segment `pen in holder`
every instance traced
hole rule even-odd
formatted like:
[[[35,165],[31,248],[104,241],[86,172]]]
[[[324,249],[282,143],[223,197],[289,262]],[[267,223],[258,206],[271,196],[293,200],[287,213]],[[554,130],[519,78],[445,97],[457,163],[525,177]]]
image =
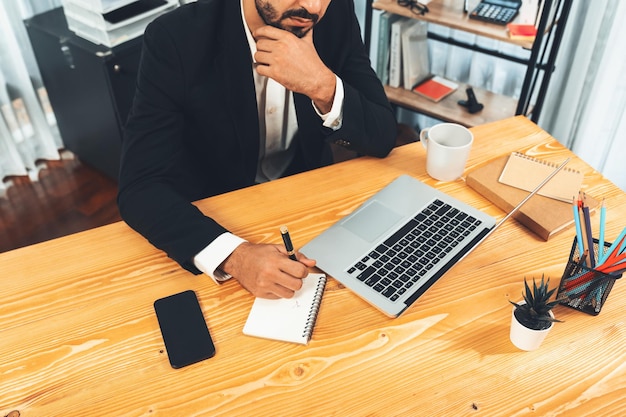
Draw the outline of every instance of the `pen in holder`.
[[[616,279],[622,277],[621,273],[617,274],[606,273],[597,269],[592,268],[587,262],[588,256],[580,253],[579,246],[575,237],[567,264],[560,282],[557,299],[562,299],[561,304],[565,305],[583,312],[593,315],[598,315],[610,292]],[[601,259],[611,245],[610,243],[605,243],[601,251],[598,239],[593,239],[593,247],[594,259]],[[597,265],[599,269],[603,265]]]

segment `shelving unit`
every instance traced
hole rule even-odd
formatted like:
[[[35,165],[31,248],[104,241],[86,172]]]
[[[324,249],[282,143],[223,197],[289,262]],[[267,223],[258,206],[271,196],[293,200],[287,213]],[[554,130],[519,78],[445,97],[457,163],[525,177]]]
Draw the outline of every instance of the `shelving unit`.
[[[423,98],[403,88],[393,88],[385,85],[385,90],[392,104],[442,120],[459,123],[469,127],[497,120],[514,115],[527,115],[536,123],[540,114],[563,34],[564,28],[571,8],[572,0],[544,0],[536,38],[534,42],[510,39],[504,26],[470,19],[463,10],[464,0],[433,0],[428,3],[429,12],[423,15],[414,14],[409,8],[398,5],[397,0],[365,0],[369,3],[366,12],[365,32],[367,45],[371,42],[369,38],[372,22],[372,8],[407,17],[421,20],[512,44],[531,51],[528,60],[442,36],[429,32],[428,38],[522,64],[527,68],[519,99],[497,94],[472,86],[480,102],[484,104],[484,109],[480,113],[471,114],[463,107],[457,104],[458,100],[466,100],[466,85],[462,84],[456,92],[437,103]],[[470,0],[468,8],[471,12],[480,0]],[[520,16],[529,2],[527,0],[515,21],[519,21]]]

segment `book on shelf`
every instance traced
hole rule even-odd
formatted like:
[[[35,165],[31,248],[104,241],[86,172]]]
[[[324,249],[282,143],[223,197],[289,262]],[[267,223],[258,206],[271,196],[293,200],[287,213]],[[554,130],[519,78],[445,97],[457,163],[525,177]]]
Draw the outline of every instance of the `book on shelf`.
[[[438,102],[458,89],[459,85],[455,82],[436,75],[434,76],[430,76],[417,84],[412,89],[412,91],[435,102]]]
[[[382,83],[387,85],[389,78],[390,52],[391,25],[394,21],[399,20],[401,16],[387,12],[380,13],[379,20],[378,37],[376,57],[376,72]],[[373,36],[372,39],[376,39]]]
[[[301,289],[296,292],[292,298],[273,299],[255,298],[254,302],[243,329],[245,335],[306,345],[310,340],[315,324],[326,282],[326,274],[310,273],[303,281]]]
[[[528,200],[513,217],[517,221],[541,238],[546,241],[556,234],[574,225],[574,219],[572,209],[572,198],[567,202],[537,194]],[[466,184],[482,195],[502,210],[508,213],[524,199],[528,196],[529,191],[500,182],[500,178],[509,159],[509,154],[489,161],[489,162],[469,172],[466,178]],[[594,210],[598,205],[598,201],[587,195],[589,207]],[[556,175],[551,181],[557,179],[558,184],[563,184]]]
[[[536,27],[532,24],[520,24],[509,23],[507,26],[508,35],[510,39],[519,40],[532,41],[536,38],[537,31]]]
[[[402,33],[406,28],[412,24],[413,19],[403,17],[391,23],[390,42],[389,77],[389,86],[394,87],[400,87],[403,81],[402,70]]]
[[[417,83],[430,76],[430,68],[427,33],[428,26],[427,22],[419,20],[412,20],[407,25],[402,27],[401,40],[403,85],[405,89],[409,89]]]

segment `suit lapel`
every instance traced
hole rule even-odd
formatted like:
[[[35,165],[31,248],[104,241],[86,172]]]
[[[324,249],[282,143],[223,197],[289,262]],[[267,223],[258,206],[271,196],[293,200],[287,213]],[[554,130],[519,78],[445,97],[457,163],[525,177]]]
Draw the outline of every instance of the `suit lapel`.
[[[222,29],[222,47],[216,61],[218,72],[225,85],[224,90],[228,92],[223,99],[232,117],[232,122],[244,159],[244,167],[248,175],[255,176],[259,149],[259,131],[258,114],[250,53],[242,22],[239,0],[229,0],[225,6],[226,11]]]

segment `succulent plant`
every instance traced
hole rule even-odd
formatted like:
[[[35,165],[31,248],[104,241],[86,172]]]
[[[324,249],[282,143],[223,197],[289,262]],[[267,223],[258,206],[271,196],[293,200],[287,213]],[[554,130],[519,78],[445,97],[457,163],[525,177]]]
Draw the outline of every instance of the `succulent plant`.
[[[549,300],[557,288],[549,289],[549,285],[550,279],[544,280],[543,274],[539,286],[533,277],[533,286],[531,290],[525,277],[524,279],[525,291],[523,295],[525,303],[516,303],[509,300],[515,307],[514,314],[518,321],[526,327],[536,330],[543,330],[549,328],[553,322],[561,322],[550,315],[550,310],[562,300],[557,299],[549,302]]]

